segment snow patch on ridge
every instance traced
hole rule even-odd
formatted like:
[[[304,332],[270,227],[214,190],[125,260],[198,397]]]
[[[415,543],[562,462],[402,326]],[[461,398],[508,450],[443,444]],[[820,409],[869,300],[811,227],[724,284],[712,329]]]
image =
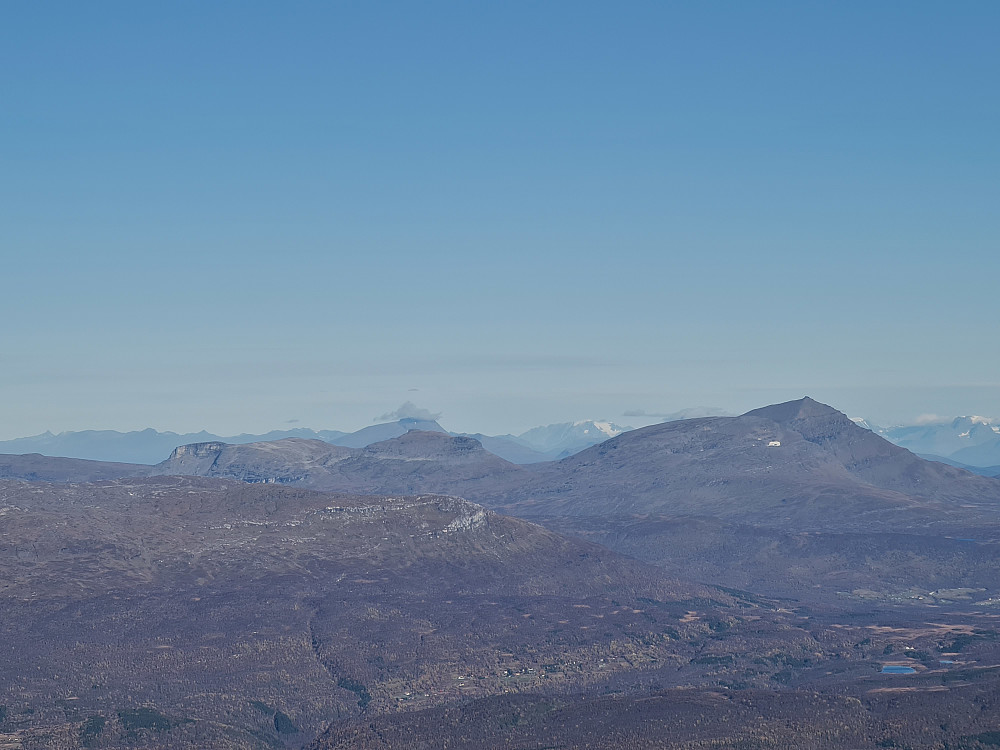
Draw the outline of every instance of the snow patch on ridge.
[[[584,434],[589,434],[589,427],[593,427],[600,432],[609,437],[614,437],[625,431],[608,421],[597,421],[583,420],[572,423],[574,427],[585,427]]]

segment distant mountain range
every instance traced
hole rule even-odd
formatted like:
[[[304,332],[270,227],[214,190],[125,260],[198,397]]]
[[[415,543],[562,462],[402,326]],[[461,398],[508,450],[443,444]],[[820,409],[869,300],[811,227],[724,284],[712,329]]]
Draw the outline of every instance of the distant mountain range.
[[[971,582],[992,592],[1000,558],[970,543],[993,545],[1000,536],[1000,481],[920,457],[888,441],[825,404],[807,398],[751,411],[739,417],[710,417],[670,422],[625,432],[560,460],[519,466],[488,451],[475,438],[445,434],[434,421],[409,420],[370,427],[359,443],[386,434],[394,436],[357,448],[302,437],[240,445],[209,441],[179,447],[155,466],[53,459],[35,455],[0,457],[0,477],[47,481],[82,481],[161,475],[189,475],[348,493],[394,495],[434,492],[460,496],[498,511],[533,520],[561,532],[579,536],[664,567],[674,575],[726,586],[749,587],[777,596],[818,586],[827,592],[845,586],[844,569],[853,570],[850,589],[871,589],[891,597]],[[573,430],[547,432],[557,446]]]
[[[994,420],[980,416],[960,416],[949,422],[908,426],[880,427],[862,419],[853,420],[858,424],[869,429],[895,444],[922,456],[972,470],[990,476],[1000,475],[1000,425]]]
[[[591,420],[552,424],[533,428],[518,435],[449,432],[435,420],[405,418],[363,428],[354,432],[300,428],[263,433],[223,436],[205,431],[189,433],[160,432],[150,428],[139,431],[88,430],[55,434],[50,432],[0,442],[0,454],[37,454],[109,462],[155,465],[164,461],[177,446],[213,442],[237,445],[297,438],[353,448],[363,448],[374,443],[398,437],[412,430],[428,431],[475,438],[488,451],[512,463],[524,465],[563,459],[632,429],[606,421]],[[962,416],[945,423],[883,427],[860,418],[852,419],[854,423],[922,457],[938,461],[986,476],[1000,476],[1000,422],[980,416]],[[668,415],[659,415],[663,423],[710,417],[731,416],[716,409],[691,409]]]
[[[208,439],[177,447],[155,466],[35,455],[0,455],[0,631],[0,747],[124,748],[366,750],[535,747],[645,748],[738,747],[995,747],[1000,646],[1000,481],[918,457],[831,407],[805,398],[732,416],[667,422],[607,437],[614,425],[580,424],[536,432],[533,445],[552,451],[583,435],[606,440],[560,460],[518,465],[493,454],[475,437],[446,434],[434,420],[402,419],[344,436],[353,446],[300,436],[239,444]]]
[[[604,421],[579,421],[574,423],[556,424],[534,428],[520,435],[515,439],[539,452],[557,458],[563,458],[576,453],[586,448],[614,437],[629,429]]]
[[[37,454],[96,461],[153,465],[163,461],[176,447],[198,443],[223,443],[231,445],[276,441],[291,438],[322,441],[329,444],[353,448],[363,448],[374,443],[399,437],[413,430],[435,432],[476,438],[491,453],[515,464],[531,464],[563,458],[630,429],[604,421],[583,421],[555,424],[534,428],[520,435],[489,436],[481,434],[450,433],[434,420],[404,418],[397,421],[372,425],[351,433],[334,430],[315,430],[303,428],[273,431],[262,434],[242,434],[234,436],[222,436],[204,431],[192,433],[159,432],[151,428],[130,432],[88,430],[55,434],[48,432],[35,436],[0,441],[0,454]]]

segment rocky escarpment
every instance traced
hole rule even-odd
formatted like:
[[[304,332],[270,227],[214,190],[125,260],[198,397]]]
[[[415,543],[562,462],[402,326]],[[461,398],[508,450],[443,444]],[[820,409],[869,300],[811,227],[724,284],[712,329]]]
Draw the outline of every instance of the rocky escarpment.
[[[415,430],[398,437],[358,449],[335,446],[321,441],[291,438],[278,441],[235,445],[212,442],[179,447],[168,460],[154,467],[155,474],[202,476],[237,479],[248,482],[295,485],[320,490],[385,494],[436,492],[461,495],[465,484],[517,473],[522,469],[486,451],[477,440],[467,437],[455,437],[442,433]]]

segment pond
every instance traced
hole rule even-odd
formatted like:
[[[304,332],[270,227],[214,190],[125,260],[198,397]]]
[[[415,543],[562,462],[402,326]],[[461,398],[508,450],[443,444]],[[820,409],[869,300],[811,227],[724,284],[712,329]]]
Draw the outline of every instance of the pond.
[[[914,668],[907,666],[887,665],[883,665],[880,672],[884,674],[913,674],[917,672]]]

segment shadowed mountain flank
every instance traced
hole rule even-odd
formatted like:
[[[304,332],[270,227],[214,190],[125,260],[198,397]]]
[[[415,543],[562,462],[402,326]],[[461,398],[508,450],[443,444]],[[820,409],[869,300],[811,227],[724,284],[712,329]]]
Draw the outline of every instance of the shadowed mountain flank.
[[[808,398],[730,418],[709,418],[662,424],[629,432],[559,462],[531,468],[519,483],[469,488],[466,496],[665,567],[672,574],[727,586],[796,597],[865,596],[894,601],[936,601],[933,590],[967,587],[984,602],[1000,592],[1000,481],[921,459],[860,427],[838,411]]]
[[[937,462],[927,461],[857,425],[841,412],[808,398],[755,410],[743,416],[768,419],[789,430],[795,431],[808,441],[821,447],[853,475],[879,488],[895,490],[926,497],[965,499],[979,498],[990,493],[990,483],[977,481],[966,472]]]
[[[710,516],[729,520],[798,530],[871,529],[872,524],[966,524],[995,519],[1000,506],[1000,482],[937,463],[925,461],[858,426],[840,412],[807,398],[750,412],[739,417],[704,418],[661,424],[628,432],[557,463],[532,467],[522,483],[468,494],[478,500],[519,515],[601,516],[640,513]]]
[[[21,455],[0,455],[0,479],[19,479],[29,481],[70,482],[80,482],[148,475],[151,467],[142,465],[94,461],[83,459],[52,457],[34,453]]]

